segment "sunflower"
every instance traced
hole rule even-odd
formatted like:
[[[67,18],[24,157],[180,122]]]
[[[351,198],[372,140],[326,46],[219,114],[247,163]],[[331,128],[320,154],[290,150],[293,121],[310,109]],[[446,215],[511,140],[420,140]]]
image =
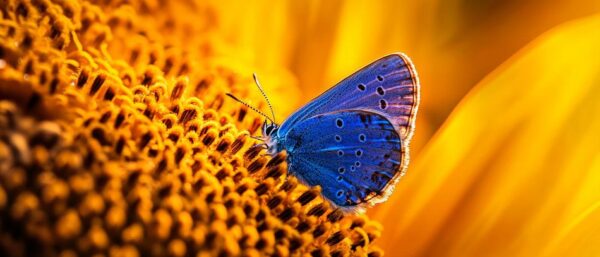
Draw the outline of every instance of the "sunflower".
[[[0,221],[0,255],[5,256],[266,256],[381,256],[384,252],[390,256],[595,256],[600,250],[600,135],[600,69],[599,5],[594,1],[515,2],[415,1],[152,1],[0,0]],[[344,77],[373,60],[397,50],[408,53],[422,78],[422,100],[415,138],[411,145],[412,163],[390,199],[362,215],[348,214],[336,209],[320,196],[320,187],[308,188],[286,173],[285,153],[270,158],[252,145],[262,121],[261,116],[223,96],[229,92],[264,110],[268,106],[253,85],[251,73],[258,73],[280,120]]]

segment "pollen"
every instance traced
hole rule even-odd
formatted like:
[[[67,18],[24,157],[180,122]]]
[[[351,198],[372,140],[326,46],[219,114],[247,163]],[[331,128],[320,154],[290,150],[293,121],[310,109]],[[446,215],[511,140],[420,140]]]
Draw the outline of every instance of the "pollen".
[[[260,95],[247,90],[250,81],[244,78],[253,71],[236,63],[216,61],[217,54],[227,47],[212,29],[218,15],[208,3],[198,3],[192,8],[182,3],[155,3],[131,1],[126,4],[67,1],[22,1],[14,0],[2,5],[0,36],[0,158],[0,251],[25,256],[39,255],[90,256],[201,256],[280,255],[381,256],[381,251],[371,243],[381,234],[381,225],[362,215],[346,214],[332,206],[320,196],[321,188],[308,188],[287,173],[285,152],[273,157],[253,145],[259,143],[250,136],[257,134],[262,118],[242,106],[229,102],[223,97],[227,92],[260,102]]]

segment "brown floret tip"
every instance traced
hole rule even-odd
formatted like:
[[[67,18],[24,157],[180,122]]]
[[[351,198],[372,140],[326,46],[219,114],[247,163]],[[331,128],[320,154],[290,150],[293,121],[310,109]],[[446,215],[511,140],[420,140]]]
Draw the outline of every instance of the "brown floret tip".
[[[267,156],[250,135],[258,133],[263,119],[243,106],[230,102],[224,96],[228,91],[242,98],[261,101],[260,94],[248,92],[251,70],[245,70],[239,65],[214,61],[224,46],[213,26],[218,15],[211,4],[199,2],[192,7],[184,3],[138,1],[89,3],[72,0],[58,1],[31,1],[9,0],[1,5],[0,54],[0,256],[265,256],[382,256],[382,251],[370,245],[381,233],[381,226],[366,217],[343,213],[320,196],[320,187],[308,188],[287,173],[286,155]]]

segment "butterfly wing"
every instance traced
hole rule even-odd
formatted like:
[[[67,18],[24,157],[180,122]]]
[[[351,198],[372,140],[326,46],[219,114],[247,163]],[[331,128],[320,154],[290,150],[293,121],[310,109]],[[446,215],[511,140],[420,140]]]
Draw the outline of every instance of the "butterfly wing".
[[[419,84],[416,72],[409,58],[403,54],[399,53],[384,57],[361,69],[345,79],[297,111],[282,124],[278,132],[281,137],[285,137],[285,134],[299,123],[318,114],[344,110],[363,110],[379,114],[391,121],[393,126],[400,136],[403,142],[408,143],[414,129],[414,124],[419,98]]]
[[[338,206],[350,209],[360,208],[367,203],[371,204],[384,200],[391,191],[396,180],[401,175],[403,163],[402,142],[399,135],[389,120],[381,115],[376,113],[361,110],[341,111],[316,115],[300,122],[290,129],[283,143],[288,155],[289,172],[311,186],[320,185],[324,196]]]

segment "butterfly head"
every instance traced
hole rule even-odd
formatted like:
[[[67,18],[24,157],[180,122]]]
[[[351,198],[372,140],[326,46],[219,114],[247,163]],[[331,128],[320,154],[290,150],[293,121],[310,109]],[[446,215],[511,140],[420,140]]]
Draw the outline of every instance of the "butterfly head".
[[[277,133],[279,127],[276,123],[265,120],[262,126],[262,136],[265,141],[265,143],[267,147],[267,153],[272,155],[276,154],[280,151],[282,150],[280,145],[279,143],[279,139]]]
[[[259,139],[265,142],[259,145],[267,148],[267,153],[271,155],[275,155],[282,150],[282,145],[280,142],[277,132],[280,126],[276,124],[274,112],[271,104],[260,84],[258,81],[256,74],[253,74],[254,79],[257,86],[264,97],[268,105],[271,112],[271,117],[262,112],[258,109],[239,99],[230,93],[226,93],[226,95],[257,113],[265,118],[266,118],[262,126],[262,138]]]

